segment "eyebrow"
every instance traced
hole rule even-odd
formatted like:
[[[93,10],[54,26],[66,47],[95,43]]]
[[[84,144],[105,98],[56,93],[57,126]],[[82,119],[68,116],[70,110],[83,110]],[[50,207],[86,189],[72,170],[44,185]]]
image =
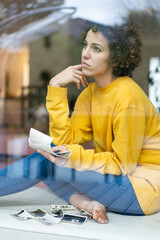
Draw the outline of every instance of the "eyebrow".
[[[105,48],[101,45],[97,43],[92,43],[93,46],[98,46],[102,48],[103,49]],[[85,42],[87,42],[86,38],[84,41]]]
[[[105,48],[101,45],[97,43],[92,43],[92,45],[94,45],[95,47],[95,45],[100,47],[104,49]]]

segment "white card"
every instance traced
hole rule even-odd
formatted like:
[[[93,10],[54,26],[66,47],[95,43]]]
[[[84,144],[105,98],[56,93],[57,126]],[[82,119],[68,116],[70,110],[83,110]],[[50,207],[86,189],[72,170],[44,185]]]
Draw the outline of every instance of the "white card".
[[[53,138],[35,129],[31,128],[30,130],[28,142],[29,142],[29,146],[34,149],[36,150],[41,149],[51,154],[56,157],[59,157],[68,159],[70,157],[71,153],[71,151],[67,151],[58,153],[53,152],[52,148],[51,147],[51,143],[53,139]]]

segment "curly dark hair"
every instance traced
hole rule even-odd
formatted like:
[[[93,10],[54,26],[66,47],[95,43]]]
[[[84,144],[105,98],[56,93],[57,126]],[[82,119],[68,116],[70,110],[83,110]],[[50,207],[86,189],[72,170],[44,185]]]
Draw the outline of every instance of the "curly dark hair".
[[[92,29],[93,32],[101,32],[108,41],[109,43],[110,51],[110,55],[109,62],[112,66],[113,71],[113,75],[118,76],[127,76],[132,77],[132,73],[136,67],[138,67],[141,61],[142,49],[142,44],[140,34],[140,30],[138,26],[133,20],[129,19],[122,25],[110,26],[106,26],[98,24],[92,24],[86,21],[85,24],[85,29],[82,35],[82,39],[81,44],[83,45],[85,39],[87,35],[88,31]]]

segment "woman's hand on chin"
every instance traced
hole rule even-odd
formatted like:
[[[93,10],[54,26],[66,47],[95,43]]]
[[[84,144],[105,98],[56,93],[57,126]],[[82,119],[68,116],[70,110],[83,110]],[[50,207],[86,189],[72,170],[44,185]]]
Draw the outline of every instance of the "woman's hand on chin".
[[[80,64],[78,65],[70,66],[58,74],[50,80],[49,85],[53,87],[63,87],[72,82],[76,83],[78,89],[80,89],[80,82],[84,88],[85,87],[89,84],[88,83],[87,80],[85,76],[82,72],[81,69],[82,69],[82,65]]]

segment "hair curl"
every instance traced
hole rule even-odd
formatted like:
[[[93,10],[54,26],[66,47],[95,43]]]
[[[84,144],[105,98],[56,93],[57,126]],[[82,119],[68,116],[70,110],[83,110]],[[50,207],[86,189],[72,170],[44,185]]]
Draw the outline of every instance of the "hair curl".
[[[85,30],[82,35],[82,39],[81,43],[83,44],[84,41],[87,35],[88,31],[92,29],[93,32],[101,32],[108,41],[109,42],[110,52],[109,62],[112,66],[113,71],[113,75],[118,76],[127,76],[132,77],[132,73],[136,67],[138,67],[141,61],[142,49],[142,44],[140,34],[140,30],[137,24],[132,20],[127,20],[126,23],[125,23],[120,26],[116,25],[117,26],[106,26],[98,24],[92,24],[88,22],[85,22]]]

